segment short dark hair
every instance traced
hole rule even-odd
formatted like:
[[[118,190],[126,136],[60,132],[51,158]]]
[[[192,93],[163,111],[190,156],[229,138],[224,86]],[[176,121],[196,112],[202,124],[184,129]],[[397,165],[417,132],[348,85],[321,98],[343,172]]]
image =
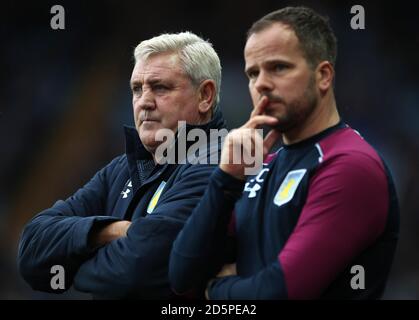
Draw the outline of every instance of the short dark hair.
[[[300,6],[298,7],[288,7],[269,13],[254,23],[247,33],[247,40],[253,34],[261,31],[269,27],[275,23],[281,23],[291,27],[294,31],[299,41],[300,47],[308,63],[314,68],[322,61],[326,60],[335,65],[337,53],[337,40],[329,23],[329,19],[320,15],[310,8]]]

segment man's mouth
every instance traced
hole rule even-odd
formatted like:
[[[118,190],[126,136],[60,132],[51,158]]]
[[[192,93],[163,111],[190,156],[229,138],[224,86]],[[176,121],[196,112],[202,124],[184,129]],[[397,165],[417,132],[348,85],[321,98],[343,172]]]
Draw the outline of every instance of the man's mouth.
[[[140,113],[139,116],[140,123],[145,123],[158,122],[158,119],[150,115],[152,114],[147,110],[144,110],[146,111]]]
[[[158,122],[158,119],[150,117],[140,117],[140,123],[145,123]]]
[[[276,111],[279,106],[284,106],[284,103],[281,101],[271,101],[265,106],[264,111],[265,114],[269,114]]]

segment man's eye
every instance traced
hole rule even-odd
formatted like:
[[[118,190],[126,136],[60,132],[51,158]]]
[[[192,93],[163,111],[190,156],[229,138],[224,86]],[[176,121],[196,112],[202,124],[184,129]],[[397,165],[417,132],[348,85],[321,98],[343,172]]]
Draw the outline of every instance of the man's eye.
[[[132,92],[135,94],[140,94],[142,91],[142,87],[140,86],[133,86],[132,88]]]
[[[279,64],[275,65],[274,69],[277,71],[282,71],[288,68],[288,66],[284,64]]]
[[[159,84],[157,86],[156,84],[153,88],[154,90],[159,91],[164,91],[168,89],[166,86]]]
[[[258,71],[251,71],[247,73],[247,75],[249,79],[253,79],[257,78],[257,77],[259,73]]]

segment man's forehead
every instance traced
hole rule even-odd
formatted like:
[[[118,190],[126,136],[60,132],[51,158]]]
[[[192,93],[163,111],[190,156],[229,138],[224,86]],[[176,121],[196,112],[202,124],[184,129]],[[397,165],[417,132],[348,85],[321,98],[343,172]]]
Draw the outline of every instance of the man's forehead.
[[[134,66],[131,79],[134,80],[138,80],[138,78],[149,77],[164,77],[169,76],[175,74],[180,75],[183,71],[180,64],[180,60],[177,54],[173,53],[160,53],[151,55],[146,59],[139,59]]]
[[[247,41],[245,46],[244,53],[246,59],[249,58],[256,57],[261,55],[274,53],[278,52],[289,52],[298,49],[298,39],[295,34],[291,27],[281,23],[275,23],[270,26],[258,32],[251,35]]]

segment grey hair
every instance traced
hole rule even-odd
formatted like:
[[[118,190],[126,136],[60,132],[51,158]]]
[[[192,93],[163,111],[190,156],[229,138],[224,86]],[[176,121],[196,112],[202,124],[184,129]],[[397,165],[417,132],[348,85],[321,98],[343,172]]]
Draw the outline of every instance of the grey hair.
[[[215,81],[216,89],[216,100],[212,107],[215,111],[220,99],[221,73],[221,66],[219,58],[209,41],[204,40],[195,34],[189,31],[173,34],[163,34],[141,42],[134,50],[135,63],[139,60],[146,60],[150,55],[160,53],[173,52],[178,54],[184,71],[190,78],[193,84],[197,86],[204,80],[210,79]]]

